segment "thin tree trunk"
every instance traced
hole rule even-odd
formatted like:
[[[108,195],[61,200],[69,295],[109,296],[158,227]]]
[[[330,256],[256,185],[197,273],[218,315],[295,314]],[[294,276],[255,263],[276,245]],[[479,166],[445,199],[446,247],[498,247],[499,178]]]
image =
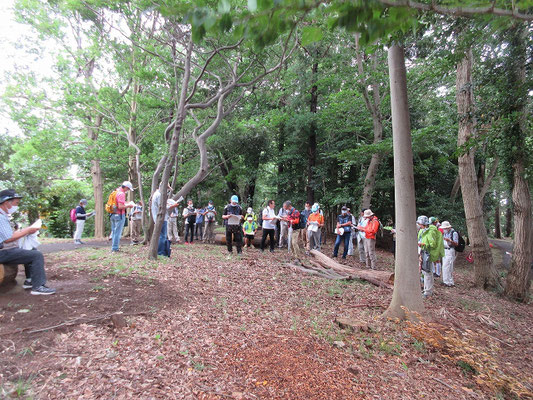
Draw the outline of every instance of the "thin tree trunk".
[[[190,38],[188,43],[181,88],[181,90],[176,117],[172,131],[172,135],[169,148],[169,154],[164,167],[160,185],[161,189],[161,202],[151,238],[149,253],[148,257],[153,260],[157,259],[158,243],[159,236],[164,222],[164,214],[166,211],[166,205],[168,197],[166,187],[169,181],[172,168],[176,158],[179,144],[179,137],[186,115],[186,111],[185,106],[191,72],[191,61],[193,46],[192,38]]]
[[[310,126],[310,131],[307,148],[307,175],[306,196],[306,200],[312,204],[313,204],[315,199],[314,180],[314,169],[316,165],[317,137],[317,131],[316,122],[313,116]],[[313,85],[311,89],[310,110],[311,114],[316,114],[318,105],[318,87],[316,83],[318,71],[318,62],[314,62],[312,68],[312,73],[311,78]]]
[[[501,228],[500,213],[501,213],[499,196],[497,192],[496,193],[496,197],[495,218],[495,230],[494,235],[495,233],[495,238],[500,239],[501,239]]]
[[[505,233],[505,237],[509,238],[511,236],[513,228],[512,217],[512,207],[508,198],[508,202],[506,210],[505,219],[506,217]]]
[[[455,200],[460,189],[460,179],[459,175],[458,175],[455,181],[450,194],[450,198],[453,202]]]
[[[104,212],[103,183],[102,173],[101,171],[100,162],[97,158],[91,161],[91,174],[93,190],[93,194],[95,203],[95,213],[94,222],[95,230],[94,234],[96,239],[102,239],[105,237]],[[95,145],[98,138],[99,130],[104,118],[100,115],[96,117],[94,125],[88,128],[88,137]]]
[[[469,239],[473,254],[474,262],[475,285],[482,288],[493,287],[499,287],[498,279],[489,245],[478,188],[478,183],[474,160],[474,149],[470,150],[458,157],[460,181]],[[474,135],[474,111],[471,73],[472,65],[472,51],[468,49],[457,66],[456,87],[456,96],[459,120],[458,147],[463,147]]]
[[[407,91],[406,73],[403,47],[396,44],[388,49],[393,137],[394,170],[395,192],[396,238],[395,281],[392,300],[384,315],[386,317],[399,318],[416,317],[412,314],[407,315],[405,311],[421,313],[424,309],[420,288],[420,280],[417,251],[416,216],[413,158]]]
[[[381,142],[383,137],[383,119],[380,108],[381,104],[380,89],[375,77],[372,78],[372,93],[370,94],[368,90],[368,84],[364,75],[363,60],[363,53],[359,47],[359,35],[356,33],[356,58],[359,76],[359,84],[366,106],[372,117],[373,125],[373,143],[377,144]],[[376,177],[382,157],[382,153],[378,152],[372,155],[365,177],[363,187],[363,192],[361,202],[361,208],[370,208],[371,204],[372,194],[374,190]],[[374,53],[370,56],[371,60],[370,67],[373,74],[376,74],[377,68],[377,55]]]
[[[513,93],[509,114],[512,122],[508,136],[513,142],[513,146],[518,146],[514,156],[513,173],[513,185],[512,196],[514,216],[514,245],[510,268],[506,283],[505,292],[507,297],[521,301],[527,301],[531,284],[531,264],[533,257],[533,236],[532,201],[525,169],[526,157],[524,153],[526,147],[526,102],[527,96],[526,73],[526,35],[528,31],[524,24],[516,24],[511,30],[510,51],[509,58],[510,70],[508,82],[511,87],[508,93]]]

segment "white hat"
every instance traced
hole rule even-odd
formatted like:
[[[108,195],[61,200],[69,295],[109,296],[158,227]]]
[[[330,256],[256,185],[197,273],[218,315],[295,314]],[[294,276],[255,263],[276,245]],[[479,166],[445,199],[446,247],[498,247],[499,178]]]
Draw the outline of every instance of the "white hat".
[[[443,221],[440,227],[443,229],[452,228],[451,223],[450,225],[449,221]]]
[[[370,209],[366,209],[364,212],[364,215],[362,216],[366,217],[370,217],[374,215],[372,211]]]
[[[133,191],[133,188],[132,183],[128,181],[124,181],[122,184],[122,186],[126,187],[131,191]]]

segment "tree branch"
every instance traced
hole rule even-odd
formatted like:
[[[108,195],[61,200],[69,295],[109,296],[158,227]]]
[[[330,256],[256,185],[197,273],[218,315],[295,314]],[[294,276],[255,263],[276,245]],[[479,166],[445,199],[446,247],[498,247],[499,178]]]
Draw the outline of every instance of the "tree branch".
[[[510,10],[508,10],[494,7],[494,2],[490,5],[479,7],[454,7],[437,5],[434,0],[429,4],[421,3],[410,0],[376,0],[380,3],[389,7],[406,7],[422,11],[434,12],[438,14],[452,16],[456,17],[460,16],[467,17],[473,17],[477,15],[492,14],[492,15],[510,17],[521,20],[528,21],[533,21],[533,15],[525,13],[521,13],[514,7]]]

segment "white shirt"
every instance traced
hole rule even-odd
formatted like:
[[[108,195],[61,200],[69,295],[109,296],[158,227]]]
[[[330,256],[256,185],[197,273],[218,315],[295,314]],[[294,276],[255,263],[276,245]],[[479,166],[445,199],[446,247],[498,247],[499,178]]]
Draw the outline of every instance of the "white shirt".
[[[262,212],[263,220],[262,225],[263,229],[275,229],[276,225],[275,220],[266,220],[264,219],[265,217],[269,218],[273,218],[276,216],[275,213],[274,209],[271,208],[267,206]]]

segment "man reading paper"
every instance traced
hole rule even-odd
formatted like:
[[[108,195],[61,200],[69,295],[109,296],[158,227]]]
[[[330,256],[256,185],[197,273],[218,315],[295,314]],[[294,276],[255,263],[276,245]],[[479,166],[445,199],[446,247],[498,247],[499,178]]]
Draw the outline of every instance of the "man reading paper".
[[[20,230],[14,231],[9,220],[9,215],[14,214],[18,209],[18,205],[22,196],[20,196],[12,189],[9,189],[0,191],[0,263],[11,264],[23,264],[29,273],[31,280],[27,279],[22,286],[26,289],[32,288],[31,295],[49,295],[54,294],[56,290],[45,286],[46,278],[44,268],[44,258],[42,253],[37,250],[26,250],[18,247],[18,240],[28,235],[34,234],[40,229],[36,226],[28,227]]]

